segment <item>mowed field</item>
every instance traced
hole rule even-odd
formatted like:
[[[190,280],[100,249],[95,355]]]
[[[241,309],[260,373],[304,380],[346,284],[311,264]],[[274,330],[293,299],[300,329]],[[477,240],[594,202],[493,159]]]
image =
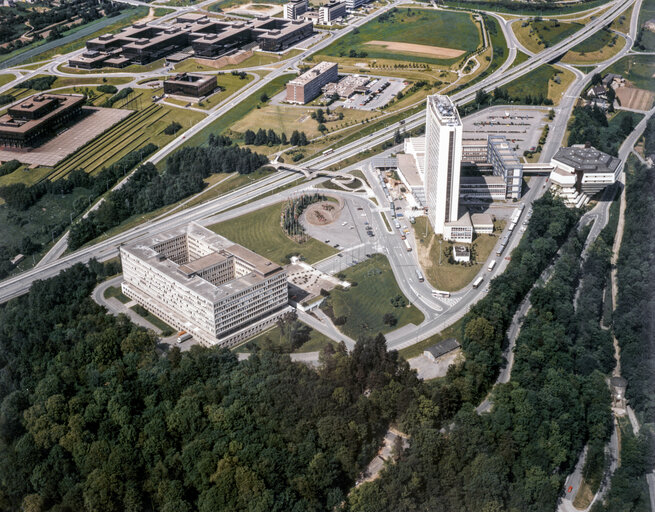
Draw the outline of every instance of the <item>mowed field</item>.
[[[562,61],[566,63],[577,64],[582,64],[598,62],[608,59],[620,51],[625,44],[625,39],[607,30],[600,30],[587,39],[577,45],[563,56]]]
[[[641,28],[646,21],[655,18],[655,0],[643,0],[639,15],[639,27]],[[645,51],[655,51],[655,33],[647,30],[641,29],[638,38],[639,44],[642,45]]]
[[[511,82],[502,88],[507,90],[511,96],[521,98],[528,96],[536,97],[541,96],[552,99],[556,104],[574,77],[573,73],[567,70],[561,69],[548,64],[544,64],[523,76]],[[554,80],[555,76],[559,76],[560,83],[558,85]]]
[[[537,53],[546,48],[554,45],[565,39],[582,28],[582,24],[576,23],[560,22],[556,20],[546,20],[534,21],[529,21],[525,27],[522,22],[518,21],[512,24],[512,28],[518,40],[524,47],[533,52]]]
[[[475,50],[481,43],[480,29],[468,13],[435,11],[414,8],[410,9],[403,8],[390,13],[388,17],[384,15],[373,20],[345,36],[323,50],[320,54],[333,57],[349,57],[352,49],[359,55],[366,54],[366,58],[390,59],[400,61],[416,61],[431,64],[453,64],[464,53]]]
[[[404,296],[397,283],[386,256],[380,254],[376,254],[365,261],[343,271],[346,281],[357,284],[346,290],[335,289],[331,291],[329,301],[333,308],[335,317],[346,316],[346,323],[338,328],[354,339],[362,335],[375,335],[380,332],[385,333],[410,323],[417,325],[423,322],[425,316],[414,306],[394,307],[390,301],[396,296]],[[397,320],[396,326],[392,327],[384,324],[383,317],[387,313],[393,314]]]
[[[625,78],[630,81],[635,88],[644,89],[648,91],[655,92],[655,58],[651,55],[631,55],[623,58],[616,62],[607,69],[606,72],[620,74]]]
[[[308,263],[313,263],[339,252],[327,244],[311,238],[307,242],[300,244],[290,239],[281,227],[280,219],[283,203],[277,203],[234,219],[210,226],[209,229],[281,265],[289,263],[287,255],[302,255]]]

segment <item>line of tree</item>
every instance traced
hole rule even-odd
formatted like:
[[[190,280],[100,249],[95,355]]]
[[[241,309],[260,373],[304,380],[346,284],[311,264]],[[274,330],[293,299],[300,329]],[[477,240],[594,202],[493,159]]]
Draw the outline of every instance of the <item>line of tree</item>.
[[[37,77],[23,81],[14,87],[22,89],[31,89],[39,91],[47,90],[51,88],[57,77],[49,75],[47,76]]]
[[[19,168],[22,164],[18,160],[14,159],[6,162],[0,165],[0,177],[5,175],[10,174]]]
[[[298,197],[292,198],[285,202],[282,208],[280,223],[283,229],[289,236],[300,241],[305,241],[305,230],[299,219],[306,208],[310,205],[327,199],[325,195],[316,192],[312,194],[304,194]]]
[[[122,99],[126,98],[134,92],[132,88],[126,87],[111,97],[106,100],[103,105],[104,107],[111,108],[114,104]]]
[[[233,173],[248,174],[268,163],[268,159],[264,156],[233,144],[230,138],[211,134],[207,146],[199,147],[185,147],[168,157],[164,171],[160,173],[152,163],[141,165],[123,187],[110,193],[99,207],[88,215],[71,226],[69,241],[69,248],[75,249],[124,221],[134,215],[146,213],[176,202],[200,191],[206,186],[204,179],[214,173]]]
[[[375,454],[390,421],[404,410],[418,379],[396,352],[387,352],[384,337],[362,338],[350,355],[343,346],[324,351],[320,371],[292,362],[288,356],[262,351],[240,363],[230,350],[196,346],[183,354],[176,346],[161,358],[155,349],[155,334],[132,324],[126,316],[113,317],[88,297],[97,282],[117,269],[106,270],[94,262],[90,267],[77,265],[48,280],[35,283],[30,293],[0,307],[0,509],[7,510],[101,510],[107,512],[134,510],[167,510],[211,512],[219,510],[304,511],[335,510],[342,505],[352,484]]]

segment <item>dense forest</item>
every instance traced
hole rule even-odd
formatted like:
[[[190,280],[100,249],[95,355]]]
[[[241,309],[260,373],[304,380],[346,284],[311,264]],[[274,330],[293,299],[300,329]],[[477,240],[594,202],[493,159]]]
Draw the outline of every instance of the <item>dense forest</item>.
[[[456,512],[461,511],[553,511],[563,488],[564,480],[574,467],[578,456],[587,441],[605,443],[611,431],[610,395],[603,375],[592,367],[603,366],[601,362],[589,365],[583,372],[576,367],[576,358],[580,351],[573,301],[580,275],[580,253],[587,234],[587,229],[572,235],[562,249],[550,280],[532,292],[532,305],[518,337],[511,380],[508,384],[498,386],[493,393],[494,406],[490,413],[478,415],[468,403],[447,423],[436,421],[441,405],[430,395],[419,397],[417,415],[406,427],[413,438],[411,446],[396,465],[389,466],[381,479],[356,489],[348,499],[351,512],[406,511]]]
[[[92,262],[89,267],[78,265],[49,280],[35,283],[30,293],[0,307],[0,510],[113,511],[215,511],[219,510],[282,511],[330,510],[339,505],[363,468],[373,457],[390,421],[404,410],[418,381],[396,352],[387,353],[384,337],[361,339],[349,356],[343,346],[324,353],[320,372],[290,361],[289,357],[264,351],[241,363],[227,350],[196,347],[182,354],[176,347],[162,358],[155,352],[155,335],[131,324],[127,318],[108,315],[88,297],[97,282],[112,270]]]
[[[133,215],[146,213],[176,202],[200,191],[206,186],[204,179],[214,173],[231,173],[248,174],[268,163],[268,159],[264,156],[233,144],[230,138],[211,134],[207,146],[184,147],[167,158],[164,171],[160,173],[152,163],[141,165],[121,188],[111,192],[101,206],[71,226],[69,242],[69,248],[75,249],[109,229],[118,225]]]
[[[619,148],[625,138],[634,128],[638,122],[639,117],[631,112],[623,111],[616,115],[616,119],[609,122],[604,111],[596,106],[574,107],[572,118],[568,125],[569,130],[568,145],[590,143],[595,148],[617,157]]]

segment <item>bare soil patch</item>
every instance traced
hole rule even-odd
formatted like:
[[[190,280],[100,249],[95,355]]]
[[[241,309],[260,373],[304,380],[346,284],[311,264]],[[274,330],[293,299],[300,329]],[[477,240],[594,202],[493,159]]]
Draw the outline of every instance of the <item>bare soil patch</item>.
[[[620,101],[622,106],[628,108],[639,110],[648,110],[651,108],[655,94],[649,91],[632,87],[620,87],[616,89],[616,94]]]
[[[339,203],[332,201],[323,201],[312,204],[305,210],[304,215],[306,221],[311,224],[320,226],[330,224],[338,218],[343,207],[343,204],[339,198]]]
[[[368,45],[382,46],[391,51],[406,52],[427,55],[437,58],[449,59],[458,57],[465,53],[463,50],[426,45],[398,42],[372,40],[365,43]]]

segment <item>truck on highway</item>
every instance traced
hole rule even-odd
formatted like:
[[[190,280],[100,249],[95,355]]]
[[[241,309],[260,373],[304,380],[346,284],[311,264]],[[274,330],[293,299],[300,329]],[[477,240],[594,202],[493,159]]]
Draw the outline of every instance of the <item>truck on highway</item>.
[[[406,238],[404,241],[405,246],[407,251],[410,252],[412,251],[412,248],[408,240]]]
[[[487,268],[487,269],[490,273],[494,268],[496,264],[496,260],[492,260],[489,264]]]
[[[419,282],[424,282],[424,277],[420,270],[418,269],[416,269],[417,278]]]
[[[479,276],[473,283],[472,287],[475,289],[477,289],[482,283],[484,279],[483,276]]]

